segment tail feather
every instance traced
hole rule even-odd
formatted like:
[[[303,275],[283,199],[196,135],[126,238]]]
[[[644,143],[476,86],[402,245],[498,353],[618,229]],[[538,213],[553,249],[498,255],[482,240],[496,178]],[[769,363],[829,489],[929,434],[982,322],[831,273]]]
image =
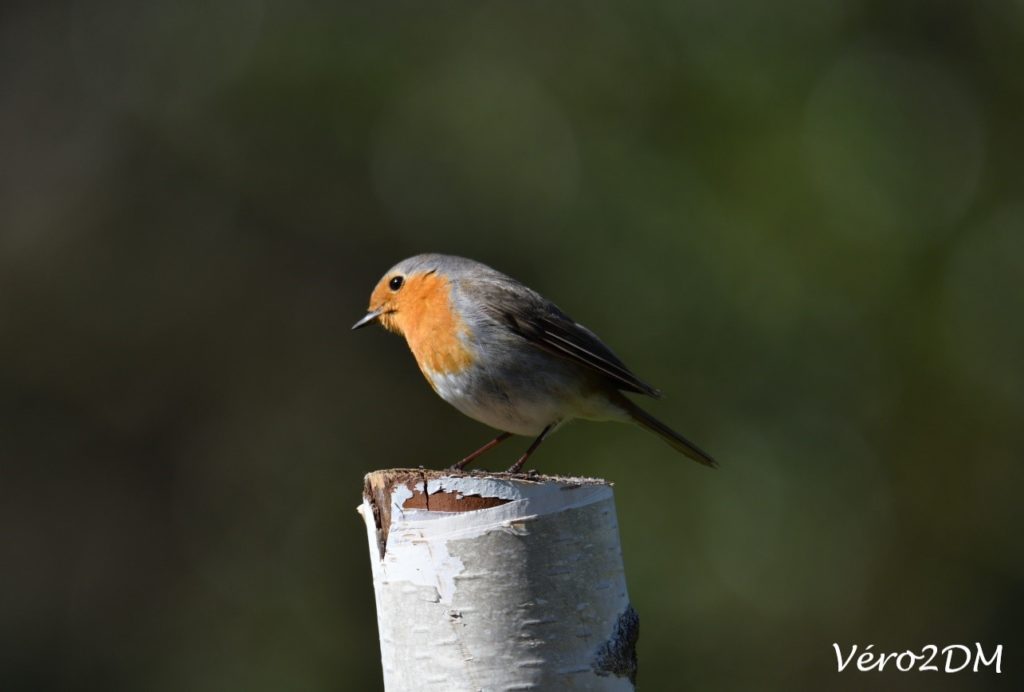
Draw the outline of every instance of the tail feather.
[[[623,396],[620,403],[634,422],[640,426],[656,434],[672,448],[697,462],[715,469],[719,465],[712,457],[686,438],[655,418],[630,400]]]

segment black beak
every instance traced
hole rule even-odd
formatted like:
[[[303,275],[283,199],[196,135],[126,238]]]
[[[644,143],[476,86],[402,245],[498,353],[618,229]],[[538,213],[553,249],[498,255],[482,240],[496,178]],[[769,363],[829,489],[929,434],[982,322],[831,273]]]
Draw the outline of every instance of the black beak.
[[[357,330],[370,324],[377,320],[383,312],[383,307],[369,312],[352,326],[352,330]]]

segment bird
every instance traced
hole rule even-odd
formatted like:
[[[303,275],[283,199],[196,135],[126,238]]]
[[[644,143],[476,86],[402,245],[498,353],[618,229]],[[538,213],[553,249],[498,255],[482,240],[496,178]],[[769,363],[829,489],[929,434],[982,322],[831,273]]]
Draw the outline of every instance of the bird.
[[[458,471],[514,434],[535,437],[527,449],[508,470],[516,474],[551,432],[573,419],[630,422],[657,435],[676,451],[710,468],[718,465],[708,453],[637,405],[626,393],[661,398],[662,393],[636,376],[595,333],[574,320],[549,300],[522,283],[482,263],[458,256],[429,253],[406,258],[389,269],[371,291],[368,312],[352,326],[353,331],[375,323],[404,337],[423,375],[439,396],[467,416],[501,432],[496,437],[450,467]]]

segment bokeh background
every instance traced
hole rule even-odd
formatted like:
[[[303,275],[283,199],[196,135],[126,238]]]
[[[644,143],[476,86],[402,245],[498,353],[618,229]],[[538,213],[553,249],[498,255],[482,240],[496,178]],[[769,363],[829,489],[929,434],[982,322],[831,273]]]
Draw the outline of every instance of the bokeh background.
[[[519,3],[151,2],[101,0],[92,3],[4,2],[0,13],[0,688],[7,690],[375,690],[381,682],[365,534],[355,512],[364,472],[388,466],[446,466],[492,434],[434,397],[400,339],[374,330],[350,333],[378,277],[400,258],[428,250],[467,255],[528,282],[603,336],[637,372],[669,394],[649,408],[720,458],[717,473],[683,460],[653,437],[623,426],[576,423],[549,440],[535,461],[542,470],[614,479],[631,594],[642,618],[640,685],[647,690],[1010,689],[1020,667],[1024,608],[1024,431],[1024,5],[1020,2],[799,2]],[[891,651],[974,641],[1004,646],[1004,674],[837,674],[832,642]],[[495,452],[490,464],[503,468],[527,444],[524,439]]]

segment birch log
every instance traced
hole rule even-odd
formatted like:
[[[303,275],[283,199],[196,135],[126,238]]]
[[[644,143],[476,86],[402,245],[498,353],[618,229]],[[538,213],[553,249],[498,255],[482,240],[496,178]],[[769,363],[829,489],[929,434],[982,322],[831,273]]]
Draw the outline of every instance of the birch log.
[[[367,527],[378,620],[384,681],[387,692],[434,690],[448,692],[488,690],[634,690],[638,617],[628,601],[611,483],[594,479],[397,469],[367,474],[361,512]]]

